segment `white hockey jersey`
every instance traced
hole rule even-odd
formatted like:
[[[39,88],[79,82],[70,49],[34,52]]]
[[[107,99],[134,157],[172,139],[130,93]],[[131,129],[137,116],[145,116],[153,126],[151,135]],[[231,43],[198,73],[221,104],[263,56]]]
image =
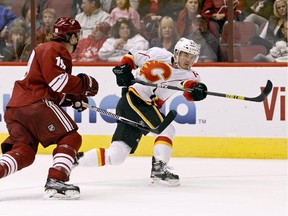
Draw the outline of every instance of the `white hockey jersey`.
[[[139,80],[152,83],[161,83],[174,86],[182,86],[181,84],[183,81],[192,80],[200,83],[200,77],[198,73],[191,69],[190,70],[186,70],[179,68],[172,68],[172,60],[173,54],[165,49],[156,47],[155,47],[145,51],[137,51],[134,53],[132,53],[134,64],[139,67],[133,72],[135,80]],[[173,90],[162,88],[151,87],[136,83],[129,88],[138,95],[149,104],[152,100],[160,107],[164,104],[167,99],[177,91]]]

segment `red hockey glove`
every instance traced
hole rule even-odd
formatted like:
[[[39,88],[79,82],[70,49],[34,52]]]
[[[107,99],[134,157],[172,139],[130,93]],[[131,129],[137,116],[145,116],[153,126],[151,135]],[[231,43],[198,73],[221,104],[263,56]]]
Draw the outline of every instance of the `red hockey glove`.
[[[184,88],[188,88],[192,89],[191,92],[184,92],[183,94],[187,101],[199,101],[205,99],[207,95],[206,90],[207,92],[207,88],[205,84],[201,83],[191,80],[184,82]]]
[[[82,85],[84,90],[83,94],[89,96],[95,96],[98,92],[99,86],[97,81],[92,77],[82,73],[81,73],[77,75],[82,81]]]
[[[115,66],[112,70],[116,77],[116,81],[118,86],[130,86],[131,84],[131,80],[135,79],[134,78],[133,74],[131,73],[131,69],[129,65],[127,64],[123,64],[125,65]]]

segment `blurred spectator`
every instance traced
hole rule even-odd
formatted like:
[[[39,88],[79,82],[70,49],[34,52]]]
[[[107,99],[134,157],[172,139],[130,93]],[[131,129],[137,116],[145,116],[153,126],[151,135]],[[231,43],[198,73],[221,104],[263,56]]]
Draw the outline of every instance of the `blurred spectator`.
[[[269,18],[273,13],[273,6],[274,0],[244,0],[243,3],[243,15],[244,19],[243,21],[247,22],[251,22],[256,24],[260,27],[265,23],[267,22]]]
[[[9,27],[13,21],[13,20],[17,18],[17,16],[13,14],[10,10],[0,5],[0,31],[2,36],[2,32],[5,27]]]
[[[150,43],[152,39],[158,36],[159,21],[161,20],[161,16],[159,16],[151,13],[142,18],[141,22],[141,26],[140,33],[144,38],[150,42],[148,43]]]
[[[115,8],[111,8],[112,6],[112,4],[113,0],[100,0],[102,10],[107,11],[105,12],[109,13]],[[116,7],[116,2],[115,5]]]
[[[223,28],[224,24],[227,20],[228,14],[228,7],[227,0],[205,0],[202,10],[202,16],[204,16],[208,25],[208,27],[213,34],[218,38],[220,38]],[[236,20],[240,20],[240,15],[242,12],[240,7],[239,0],[233,0],[234,10],[234,19]]]
[[[252,61],[255,62],[288,62],[288,21],[286,20],[281,28],[281,32],[283,33],[283,39],[276,42],[275,44],[276,45],[272,47],[268,55],[264,56],[266,55],[259,54],[254,57]]]
[[[80,12],[82,13],[76,15],[75,19],[80,23],[82,30],[81,28],[82,34],[81,39],[86,38],[92,33],[92,29],[95,28],[96,24],[97,24],[101,22],[107,22],[109,17],[108,13],[102,10],[100,0],[82,0],[81,9],[82,7],[83,12]]]
[[[56,12],[56,17],[65,17],[74,18],[76,14],[76,8],[73,7],[76,7],[76,3],[75,0],[40,0],[44,6],[43,11],[47,8],[54,8]],[[60,2],[62,3],[59,3]]]
[[[118,0],[100,0],[102,5],[102,9],[107,12],[110,13],[111,13],[112,10],[117,7],[116,1]],[[133,8],[137,11],[138,10],[139,0],[130,0],[130,4],[132,8]]]
[[[9,10],[11,10],[12,6],[12,4],[11,0],[0,0],[0,5],[8,9]],[[14,14],[13,11],[12,13]]]
[[[30,0],[26,0],[25,3],[22,8],[21,13],[22,16],[26,22],[26,23],[28,30],[30,36],[31,33],[31,3],[30,5],[31,1]],[[36,24],[36,29],[37,31],[40,26],[39,15],[40,5],[37,5],[35,13],[36,13],[36,21],[35,26]]]
[[[43,11],[43,15],[41,27],[37,30],[36,35],[37,40],[37,44],[43,43],[46,41],[46,37],[47,35],[52,33],[53,26],[56,20],[56,13],[55,9],[51,8],[47,8]]]
[[[20,61],[20,58],[22,54],[25,44],[25,39],[26,41],[25,35],[25,31],[26,31],[23,27],[19,25],[14,25],[16,26],[12,26],[9,32],[9,37],[6,46],[2,49],[3,61]]]
[[[160,0],[139,0],[138,10],[137,10],[142,20],[147,14],[155,15],[159,15],[160,7],[159,9],[159,4]]]
[[[204,18],[200,15],[193,20],[192,25],[192,33],[187,38],[191,39],[200,46],[200,54],[198,62],[216,62],[218,61],[219,47],[220,42],[209,30],[206,23],[205,18]]]
[[[101,60],[105,61],[114,62],[120,62],[123,56],[129,52],[129,50],[145,50],[149,48],[149,44],[147,40],[139,34],[137,30],[130,19],[120,18],[112,27],[110,31],[110,37],[105,41],[100,50],[98,54]]]
[[[265,46],[268,52],[276,42],[282,39],[283,35],[283,34],[280,29],[281,25],[287,20],[287,16],[288,6],[287,0],[277,0],[274,2],[273,9],[273,14],[269,19],[259,36],[254,37],[251,39],[251,43],[254,44],[259,44]]]
[[[30,0],[26,0],[22,8],[21,12],[22,16],[18,19],[18,18],[14,20],[13,24],[13,28],[15,26],[21,26],[25,29],[24,36],[25,39],[24,44],[20,43],[21,47],[23,44],[23,47],[21,51],[21,56],[17,56],[16,54],[16,61],[28,61],[28,59],[32,51],[31,42],[31,2]],[[39,15],[40,7],[40,0],[38,0],[36,5],[37,5],[35,13],[36,13],[36,24],[35,22],[36,32],[40,27]],[[17,53],[19,52],[14,52]]]
[[[25,4],[28,1],[26,0],[10,0],[11,7],[11,11],[18,17],[21,17],[22,15],[22,9]],[[35,1],[37,5],[37,10],[39,9],[41,5],[40,1],[44,1],[42,0],[35,0]],[[39,13],[40,15],[40,10],[38,11]]]
[[[132,8],[134,8],[137,12],[139,4],[139,0],[130,0],[130,4]]]
[[[10,10],[0,5],[0,54],[3,47],[4,47],[8,38],[8,29],[13,21],[14,20],[17,18]]]
[[[177,21],[177,27],[178,33],[180,37],[185,37],[189,35],[191,33],[192,21],[195,19],[196,15],[200,13],[201,5],[201,0],[185,0],[185,4],[184,9],[182,9],[179,13],[179,15]]]
[[[103,43],[107,40],[108,36],[108,32],[110,28],[109,24],[105,22],[101,22],[103,23],[98,23],[94,29],[93,30],[91,35],[90,35],[86,38],[79,40],[77,47],[74,53],[72,53],[72,57],[73,61],[82,62],[95,62],[100,60],[98,53],[99,49],[102,47]]]
[[[124,18],[132,20],[132,22],[137,29],[140,30],[140,16],[137,11],[133,8],[131,7],[130,2],[129,0],[117,0],[116,2],[117,6],[111,11],[108,22],[111,26],[113,26],[119,18]]]
[[[173,53],[174,51],[174,47],[179,38],[179,36],[177,30],[175,21],[170,17],[168,16],[164,16],[160,21],[158,31],[158,37],[151,40],[150,47],[159,47],[164,48]]]
[[[185,0],[158,0],[159,10],[159,15],[163,17],[166,16],[170,16],[174,21],[178,21],[177,20],[179,13],[183,8]]]

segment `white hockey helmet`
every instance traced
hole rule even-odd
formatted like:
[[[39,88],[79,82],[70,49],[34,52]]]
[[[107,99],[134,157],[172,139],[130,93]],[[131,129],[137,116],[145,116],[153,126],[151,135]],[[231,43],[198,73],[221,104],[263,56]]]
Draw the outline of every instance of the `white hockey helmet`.
[[[186,53],[191,54],[195,57],[191,66],[198,61],[198,60],[200,53],[200,45],[197,44],[192,40],[182,37],[176,44],[174,48],[174,59],[177,64],[178,62],[178,58],[181,51]]]

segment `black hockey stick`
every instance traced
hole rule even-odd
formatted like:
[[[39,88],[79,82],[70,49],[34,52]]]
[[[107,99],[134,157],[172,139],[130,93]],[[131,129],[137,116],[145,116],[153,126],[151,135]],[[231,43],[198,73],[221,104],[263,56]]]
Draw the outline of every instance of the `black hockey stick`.
[[[102,109],[95,106],[93,106],[87,103],[81,102],[82,103],[82,106],[86,107],[90,109],[98,112],[105,115],[118,120],[135,127],[141,129],[144,133],[142,134],[146,135],[150,132],[157,134],[159,134],[163,132],[166,128],[175,118],[177,114],[178,113],[174,110],[171,110],[164,119],[162,123],[156,128],[151,128],[147,126],[144,122],[139,123],[126,118],[120,116]],[[77,103],[81,103],[79,102],[75,102]],[[79,108],[81,105],[79,104]]]
[[[260,102],[264,101],[271,91],[273,87],[272,81],[268,80],[266,85],[261,94],[255,97],[251,97],[241,96],[234,95],[221,93],[206,91],[207,95],[210,95],[219,97],[223,97],[231,99],[245,100],[250,101],[256,102]],[[160,83],[160,84],[149,83],[147,82],[135,80],[132,80],[132,83],[137,83],[142,84],[148,86],[156,87],[160,88],[164,88],[174,90],[178,90],[187,92],[191,92],[193,90],[191,89],[181,87],[173,86],[172,86]]]

